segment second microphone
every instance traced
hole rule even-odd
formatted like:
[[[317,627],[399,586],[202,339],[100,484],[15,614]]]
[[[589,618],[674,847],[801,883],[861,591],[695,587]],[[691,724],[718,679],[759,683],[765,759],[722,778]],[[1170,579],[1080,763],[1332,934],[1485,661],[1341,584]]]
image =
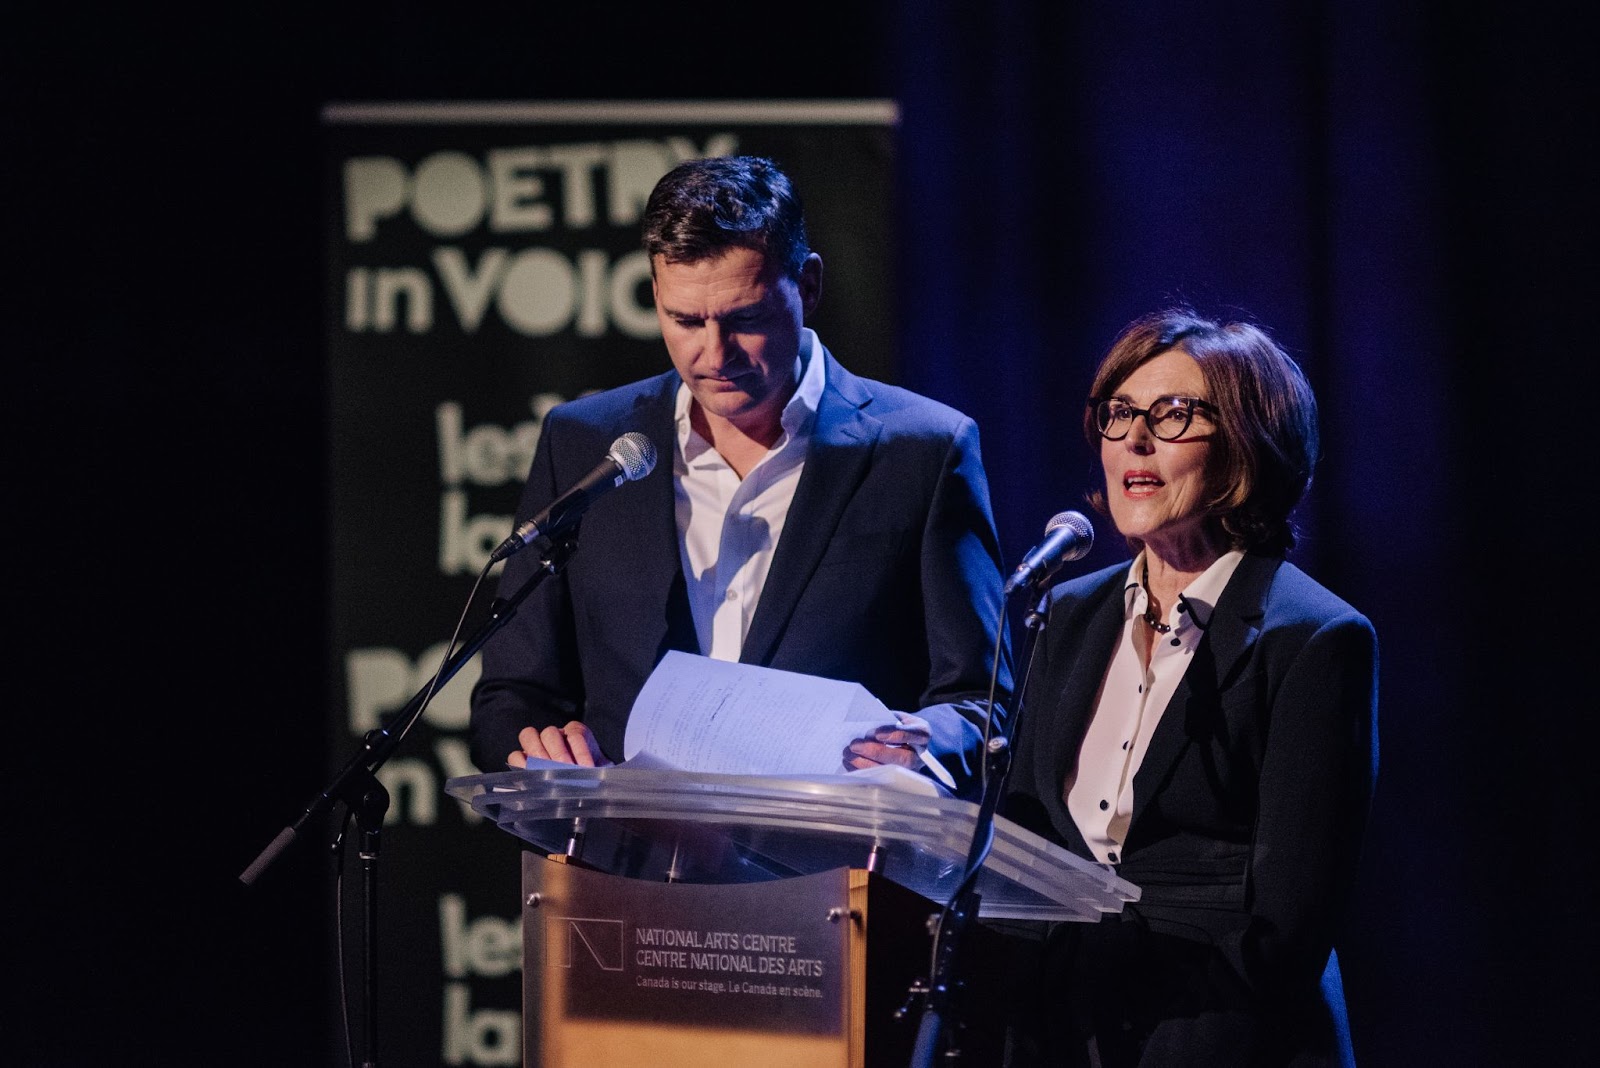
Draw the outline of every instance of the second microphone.
[[[1083,558],[1092,549],[1094,533],[1092,525],[1086,517],[1075,511],[1064,511],[1051,518],[1045,527],[1045,538],[1025,555],[1013,573],[1004,584],[1004,594],[1008,596],[1022,585],[1043,586],[1065,563]]]

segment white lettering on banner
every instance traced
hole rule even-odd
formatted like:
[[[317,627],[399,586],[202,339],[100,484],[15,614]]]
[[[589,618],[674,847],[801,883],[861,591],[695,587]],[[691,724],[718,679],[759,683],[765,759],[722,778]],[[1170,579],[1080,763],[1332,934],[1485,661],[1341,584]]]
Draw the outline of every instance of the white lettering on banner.
[[[446,893],[441,897],[439,906],[442,959],[445,975],[455,980],[473,976],[502,977],[522,968],[522,924],[520,918],[511,920],[498,916],[483,916],[468,922],[465,900],[461,895]]]
[[[545,191],[544,179],[535,173],[543,157],[538,149],[529,148],[492,149],[485,158],[491,182],[493,217],[497,220],[499,229],[518,231],[540,231],[549,229],[554,222],[554,212],[551,206],[540,201]]]
[[[413,176],[412,193],[413,216],[422,227],[436,236],[457,237],[474,230],[484,215],[488,197],[476,161],[461,152],[439,152],[423,160]]]
[[[432,826],[438,822],[438,809],[437,798],[441,790],[437,776],[427,762],[414,758],[389,759],[377,772],[377,777],[389,794],[391,803],[385,812],[384,824],[409,824],[419,826]]]
[[[611,273],[607,290],[607,305],[611,322],[630,337],[641,339],[660,336],[660,325],[655,313],[653,297],[646,303],[635,302],[631,297],[651,275],[650,261],[642,250],[620,258]],[[603,323],[592,310],[587,318],[580,317],[579,331],[582,336],[599,337],[603,332]],[[603,262],[597,260],[591,267],[603,267]],[[598,272],[591,269],[587,274],[593,277]],[[598,279],[593,289],[598,290]]]
[[[482,423],[465,430],[462,406],[454,401],[444,401],[436,407],[436,426],[439,442],[440,480],[446,487],[468,482],[478,486],[495,486],[511,483],[520,484],[528,475],[545,418],[551,410],[566,399],[562,394],[543,392],[533,395],[529,405],[534,417],[508,428],[492,423]]]
[[[406,169],[396,158],[381,157],[360,157],[346,160],[343,170],[346,239],[352,242],[369,241],[376,235],[378,220],[395,216],[405,207],[410,197]]]
[[[485,250],[474,267],[460,249],[443,245],[433,251],[433,264],[449,306],[463,332],[477,332],[491,303],[507,326],[528,337],[548,337],[571,327],[583,338],[602,337],[612,325],[628,337],[644,340],[659,336],[659,326],[647,285],[650,275],[649,260],[641,250],[624,254],[612,263],[603,249],[578,250],[574,264],[563,251],[539,247],[517,251],[496,247]],[[345,325],[350,332],[393,333],[402,323],[411,334],[428,334],[436,324],[433,281],[423,269],[351,267],[346,274]]]
[[[443,1061],[449,1065],[465,1065],[515,1066],[521,1063],[521,1015],[520,1011],[485,1009],[472,1011],[468,984],[450,981],[444,987],[444,1022]]]
[[[533,418],[508,428],[487,422],[467,428],[460,403],[445,400],[435,408],[441,483],[446,488],[441,496],[438,565],[442,575],[476,575],[487,565],[490,555],[513,526],[513,517],[499,514],[472,515],[463,484],[484,487],[521,483],[528,475],[546,414],[566,399],[559,393],[536,393],[529,401]]]
[[[440,151],[423,158],[409,175],[404,162],[389,156],[363,156],[346,159],[343,170],[345,236],[351,244],[374,240],[381,225],[407,212],[415,225],[436,238],[455,239],[484,224],[493,233],[547,232],[559,221],[569,230],[593,228],[599,218],[596,182],[607,191],[605,223],[616,228],[637,225],[655,182],[675,165],[691,158],[732,154],[738,150],[738,137],[730,132],[710,135],[702,148],[685,137],[543,146],[517,146],[488,149],[482,163],[461,152]]]
[[[468,518],[466,496],[461,490],[448,490],[441,494],[438,563],[441,574],[477,575],[486,565],[493,550],[512,529],[512,516],[483,514]]]
[[[415,663],[397,648],[381,647],[349,650],[345,659],[349,728],[352,734],[359,736],[379,726],[384,715],[399,710],[426,685],[443,660],[447,643],[440,642],[424,651]],[[462,732],[468,724],[470,692],[482,671],[475,657],[467,660],[452,679],[432,697],[424,714],[425,721],[440,729]]]
[[[389,333],[395,331],[402,306],[405,310],[407,329],[413,333],[423,333],[432,328],[433,319],[431,283],[426,274],[415,268],[386,268],[372,271],[356,268],[347,276],[346,325],[353,332],[369,330],[380,333]]]
[[[686,138],[489,148],[481,161],[459,151],[438,151],[425,157],[412,169],[390,156],[357,156],[344,160],[344,232],[349,245],[362,245],[405,219],[433,239],[454,240],[481,229],[493,234],[524,234],[636,227],[656,181],[680,161],[738,151],[736,135],[712,134],[701,147]],[[462,248],[441,244],[430,253],[432,274],[415,265],[354,265],[345,274],[345,327],[352,333],[430,332],[438,323],[436,287],[463,332],[478,332],[491,308],[508,327],[526,336],[542,338],[571,328],[581,338],[599,338],[612,329],[641,341],[660,335],[648,289],[649,261],[642,251],[631,251],[612,261],[605,249],[568,247],[486,248],[471,262]]]
[[[477,330],[491,298],[503,279],[510,252],[502,248],[490,248],[483,253],[475,270],[466,263],[466,255],[459,249],[443,245],[434,251],[433,261],[463,329],[470,333]]]
[[[544,248],[532,248],[520,252],[507,270],[497,307],[507,322],[523,334],[534,337],[548,336],[566,327],[576,314],[579,281],[565,256],[559,252]]]
[[[373,300],[371,289],[372,273],[366,270],[357,269],[347,272],[345,291],[345,328],[352,333],[364,329],[369,318]]]

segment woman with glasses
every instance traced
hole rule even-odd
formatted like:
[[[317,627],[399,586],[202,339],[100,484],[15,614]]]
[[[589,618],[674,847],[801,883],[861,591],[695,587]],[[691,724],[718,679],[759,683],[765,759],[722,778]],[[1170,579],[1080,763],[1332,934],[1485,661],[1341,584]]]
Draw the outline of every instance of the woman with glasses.
[[[1086,435],[1099,451],[1104,482],[1089,497],[1126,540],[1132,559],[1049,589],[1023,693],[1004,812],[1008,817],[1109,868],[1141,889],[1141,899],[1098,923],[1055,924],[1037,950],[1042,973],[1021,984],[1041,999],[1022,1005],[1015,1064],[1220,1065],[1353,1063],[1334,946],[1354,877],[1376,771],[1377,646],[1371,622],[1284,557],[1296,541],[1289,517],[1308,486],[1319,453],[1316,402],[1301,370],[1262,329],[1173,309],[1140,319],[1123,330],[1098,367],[1083,418]]]

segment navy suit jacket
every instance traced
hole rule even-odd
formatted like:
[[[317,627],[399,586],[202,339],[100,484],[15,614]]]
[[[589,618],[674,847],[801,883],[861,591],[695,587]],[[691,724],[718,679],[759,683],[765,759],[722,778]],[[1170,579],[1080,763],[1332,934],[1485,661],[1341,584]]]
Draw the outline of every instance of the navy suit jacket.
[[[1294,566],[1275,557],[1247,553],[1216,604],[1192,661],[1157,726],[1134,780],[1134,809],[1117,873],[1141,888],[1141,899],[1113,922],[1062,933],[1080,959],[1065,966],[1073,981],[1092,987],[1070,996],[1113,998],[1136,1032],[1153,1033],[1143,1064],[1251,1063],[1228,1044],[1235,1035],[1264,1062],[1337,1060],[1339,1044],[1347,1045],[1336,966],[1324,974],[1354,879],[1376,771],[1377,644],[1370,621]],[[1126,562],[1059,585],[1050,592],[1048,613],[1017,725],[1019,733],[1004,812],[1080,855],[1092,857],[1061,797],[1123,624]],[[1207,1049],[1224,1060],[1206,1061]]]
[[[746,663],[861,683],[890,709],[920,713],[934,725],[934,751],[966,790],[973,781],[996,648],[1001,649],[996,704],[998,719],[1010,692],[1009,650],[1005,643],[1000,555],[974,421],[948,406],[896,387],[853,376],[821,348],[827,372],[809,451],[740,659]],[[472,701],[470,732],[474,760],[482,771],[502,770],[522,728],[584,720],[609,758],[621,761],[628,711],[651,671],[668,650],[698,651],[681,564],[673,485],[675,371],[561,405],[547,415],[516,519],[522,523],[590,471],[623,432],[643,432],[656,446],[659,462],[653,473],[598,500],[580,522],[577,551],[560,574],[539,584],[510,622],[486,643]],[[500,583],[502,596],[519,587],[539,566],[532,548],[508,559]]]

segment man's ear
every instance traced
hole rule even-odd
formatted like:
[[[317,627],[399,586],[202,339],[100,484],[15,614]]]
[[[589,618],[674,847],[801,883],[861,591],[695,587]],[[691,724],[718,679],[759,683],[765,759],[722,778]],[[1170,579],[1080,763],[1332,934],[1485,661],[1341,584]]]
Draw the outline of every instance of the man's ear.
[[[819,255],[813,252],[808,255],[800,270],[799,287],[803,312],[807,317],[812,313],[819,303],[822,290],[823,272],[823,264]]]

